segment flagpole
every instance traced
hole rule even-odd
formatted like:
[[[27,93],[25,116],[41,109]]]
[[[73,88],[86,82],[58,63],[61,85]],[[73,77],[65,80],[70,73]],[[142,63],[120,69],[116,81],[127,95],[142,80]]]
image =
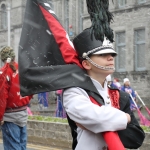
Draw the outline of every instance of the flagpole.
[[[10,46],[10,5],[8,1],[7,6],[7,15],[8,29],[8,46]]]

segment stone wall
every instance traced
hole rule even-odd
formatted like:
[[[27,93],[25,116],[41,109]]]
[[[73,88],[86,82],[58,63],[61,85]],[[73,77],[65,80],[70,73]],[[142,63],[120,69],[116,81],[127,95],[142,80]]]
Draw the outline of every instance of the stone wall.
[[[50,146],[55,146],[63,148],[70,149],[71,150],[72,136],[71,138],[70,126],[69,128],[68,124],[62,123],[58,123],[42,122],[32,121],[28,121],[28,143],[38,144]],[[142,146],[141,145],[140,150],[149,150],[150,148],[150,133],[146,133],[146,137],[144,142]]]
[[[28,132],[28,143],[36,144],[39,145],[50,146],[63,148],[66,150],[71,150],[72,137],[71,136],[70,128],[67,123],[56,123],[46,122],[28,121],[28,126],[27,124]],[[140,150],[149,150],[150,148],[150,133],[146,133],[146,137],[143,144],[140,148]],[[1,135],[0,133],[0,137],[1,139]]]
[[[63,123],[59,123],[43,122],[32,121],[28,121],[28,143],[38,144],[40,145],[51,146],[55,146],[63,148],[71,148],[72,136],[71,138],[70,126],[69,128],[68,124]]]

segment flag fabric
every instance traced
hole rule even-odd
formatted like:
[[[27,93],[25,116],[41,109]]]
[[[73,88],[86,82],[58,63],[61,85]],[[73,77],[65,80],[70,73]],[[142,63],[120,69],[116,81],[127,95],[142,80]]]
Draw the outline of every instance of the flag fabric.
[[[67,33],[64,29],[61,24],[58,20],[55,14],[47,0],[28,0],[26,6],[24,19],[22,31],[19,46],[19,69],[21,89],[21,95],[23,96],[42,92],[49,91],[54,91],[60,89],[62,89],[73,86],[79,86],[81,83],[85,89],[89,86],[88,89],[98,93],[94,86],[95,85],[91,86],[92,82],[82,69],[81,65],[78,60],[76,51],[75,51],[72,43],[69,39],[69,37]],[[86,79],[88,85],[84,85],[82,84]]]

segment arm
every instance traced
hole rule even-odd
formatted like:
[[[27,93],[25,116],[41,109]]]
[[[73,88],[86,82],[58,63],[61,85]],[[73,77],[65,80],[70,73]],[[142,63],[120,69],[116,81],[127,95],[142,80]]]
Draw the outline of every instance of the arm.
[[[136,97],[134,90],[132,88],[132,93],[131,93],[133,98],[135,99]]]
[[[102,106],[100,107],[92,103],[89,98],[87,94],[83,89],[79,88],[72,88],[65,90],[63,94],[63,104],[68,115],[71,119],[85,127],[86,129],[92,131],[90,132],[98,133],[106,131],[115,131],[125,129],[127,125],[127,117],[125,113],[115,108],[107,106]]]
[[[124,91],[125,92],[124,86],[121,86],[121,91]]]
[[[145,137],[145,133],[144,132],[137,121],[133,113],[130,109],[129,95],[127,95],[123,97],[126,97],[126,99],[122,99],[122,101],[127,101],[126,106],[121,110],[124,111],[126,113],[130,114],[131,118],[131,122],[128,124],[126,129],[121,131],[118,131],[118,133],[120,137],[121,140],[126,148],[133,148],[135,149],[141,146]],[[122,95],[121,97],[123,98]]]
[[[9,85],[6,77],[2,78],[4,77],[0,76],[0,82],[2,79],[2,83],[0,89],[0,123],[1,121],[0,125],[4,124],[3,123],[3,116],[5,112],[5,110],[7,103],[8,93]]]

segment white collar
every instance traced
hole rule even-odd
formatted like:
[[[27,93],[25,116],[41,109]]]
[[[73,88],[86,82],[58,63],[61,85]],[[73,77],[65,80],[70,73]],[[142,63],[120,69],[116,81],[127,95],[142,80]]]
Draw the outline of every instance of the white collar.
[[[108,90],[107,83],[107,81],[105,79],[104,86],[103,88],[102,85],[96,80],[90,77],[97,90],[106,91]]]

